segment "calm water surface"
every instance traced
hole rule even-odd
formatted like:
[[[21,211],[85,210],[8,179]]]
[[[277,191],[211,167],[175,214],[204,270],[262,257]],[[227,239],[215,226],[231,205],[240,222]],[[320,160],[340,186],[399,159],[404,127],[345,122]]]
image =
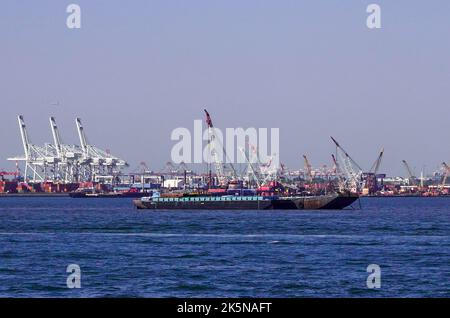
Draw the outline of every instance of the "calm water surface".
[[[0,297],[299,297],[450,297],[450,198],[404,198],[362,199],[362,210],[332,211],[280,211],[258,212],[253,211],[155,212],[134,210],[130,199],[12,198],[0,198]],[[368,264],[378,264],[381,268],[381,289],[375,290],[366,288],[367,268]],[[70,264],[79,264],[82,273],[80,289],[68,289],[66,267]]]

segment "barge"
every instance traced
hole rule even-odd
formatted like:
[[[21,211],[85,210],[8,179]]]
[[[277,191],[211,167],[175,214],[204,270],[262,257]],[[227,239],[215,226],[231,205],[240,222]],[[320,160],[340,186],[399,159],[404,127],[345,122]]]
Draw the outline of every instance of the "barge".
[[[174,197],[145,197],[132,201],[137,209],[166,210],[279,210],[315,210],[319,209],[338,210],[346,208],[355,202],[360,197],[355,195],[328,194],[330,195],[310,196],[293,196],[289,197],[269,196],[208,196]]]

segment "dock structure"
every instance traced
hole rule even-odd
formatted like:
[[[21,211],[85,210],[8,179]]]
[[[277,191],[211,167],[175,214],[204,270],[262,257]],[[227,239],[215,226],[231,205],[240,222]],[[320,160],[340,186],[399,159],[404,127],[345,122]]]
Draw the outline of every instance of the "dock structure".
[[[122,169],[128,165],[126,161],[110,154],[108,151],[104,151],[89,143],[87,138],[80,118],[75,119],[78,134],[81,145],[74,145],[64,144],[54,117],[49,117],[50,125],[53,138],[53,143],[46,143],[42,146],[36,145],[31,142],[23,116],[19,114],[18,121],[24,154],[20,156],[15,156],[7,159],[10,161],[22,162],[25,164],[24,175],[24,181],[33,183],[44,182],[76,183],[85,182],[95,182],[112,183],[114,179],[120,174]]]

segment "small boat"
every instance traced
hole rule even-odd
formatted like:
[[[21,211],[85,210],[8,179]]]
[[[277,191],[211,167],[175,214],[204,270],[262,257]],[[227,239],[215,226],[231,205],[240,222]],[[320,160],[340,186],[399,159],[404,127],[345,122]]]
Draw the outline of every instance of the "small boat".
[[[70,198],[141,198],[147,196],[152,193],[146,192],[131,191],[109,192],[87,191],[74,191],[69,193]]]
[[[175,197],[162,197],[158,196],[146,197],[132,201],[137,209],[168,210],[279,210],[301,210],[332,209],[336,210],[343,209],[349,206],[357,200],[359,196],[351,194],[328,194],[330,195],[308,196],[292,196],[288,197],[278,196],[234,196],[230,195],[224,196],[197,196]]]

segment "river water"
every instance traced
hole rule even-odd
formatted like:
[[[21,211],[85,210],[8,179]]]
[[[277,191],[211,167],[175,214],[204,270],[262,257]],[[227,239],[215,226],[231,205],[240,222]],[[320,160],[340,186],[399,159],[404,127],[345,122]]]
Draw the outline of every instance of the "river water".
[[[361,200],[362,209],[338,211],[189,211],[159,212],[134,210],[130,199],[15,198],[0,198],[0,297],[450,297],[450,198],[366,198]],[[71,264],[79,265],[81,288],[68,288],[66,268]],[[377,264],[381,271],[379,278],[380,288],[367,288],[367,266]]]

